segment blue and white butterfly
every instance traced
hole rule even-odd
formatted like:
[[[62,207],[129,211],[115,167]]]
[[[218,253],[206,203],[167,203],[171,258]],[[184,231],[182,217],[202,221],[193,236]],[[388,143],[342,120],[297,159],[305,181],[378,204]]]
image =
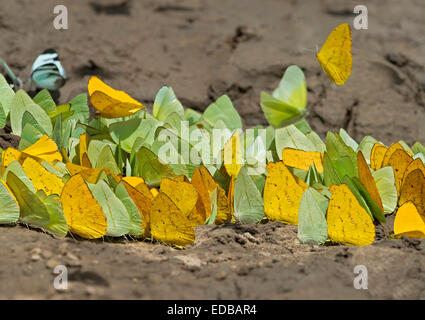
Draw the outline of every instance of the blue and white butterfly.
[[[39,89],[47,89],[52,91],[57,90],[62,87],[65,83],[66,79],[66,74],[64,69],[59,59],[59,56],[55,49],[47,49],[41,54],[37,57],[32,66],[31,73],[31,83]]]

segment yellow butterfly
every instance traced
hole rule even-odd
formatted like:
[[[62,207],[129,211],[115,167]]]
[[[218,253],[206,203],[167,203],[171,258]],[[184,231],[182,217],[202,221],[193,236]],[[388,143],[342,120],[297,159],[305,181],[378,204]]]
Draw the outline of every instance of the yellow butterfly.
[[[215,189],[217,191],[216,196],[217,207],[217,211],[216,216],[214,222],[216,224],[220,224],[231,221],[232,217],[230,205],[227,197],[225,192],[215,181],[211,175],[206,167],[203,166],[199,168],[196,168],[193,174],[191,179],[191,183],[199,193],[199,197],[203,204],[206,215],[206,219],[210,217],[212,210],[212,204],[211,195]]]
[[[339,242],[348,245],[364,246],[372,244],[375,238],[375,228],[372,219],[363,207],[359,203],[356,198],[347,185],[343,184],[339,185],[332,185],[330,189],[332,196],[329,202],[327,213],[328,234],[330,239],[334,242]]]
[[[194,227],[201,224],[204,224],[206,217],[205,210],[203,206],[202,202],[199,198],[199,194],[195,187],[189,182],[183,181],[179,181],[176,179],[164,178],[161,182],[160,188],[160,192],[168,196],[182,213]]]
[[[314,151],[309,151],[299,150],[291,148],[286,148],[282,150],[282,160],[285,165],[290,167],[297,168],[303,170],[309,170],[310,166],[313,164],[319,173],[323,173],[323,153]]]
[[[367,163],[361,151],[359,151],[357,155],[357,162],[359,177],[360,181],[381,210],[384,213],[384,209],[381,197],[375,181]]]
[[[36,190],[43,190],[47,195],[54,194],[60,195],[64,186],[64,183],[61,178],[45,169],[38,161],[28,156],[23,162],[22,167],[24,171],[33,184]]]
[[[44,160],[52,165],[56,161],[62,161],[62,157],[58,150],[56,143],[52,139],[46,135],[43,135],[39,140],[32,145],[25,149],[21,151],[15,149],[10,147],[2,152],[1,159],[1,172],[3,175],[7,166],[11,163],[16,160],[21,164],[23,163],[26,158],[31,157],[36,160],[40,162]]]
[[[80,165],[87,168],[92,168],[92,165],[88,157],[88,147],[89,143],[88,141],[88,137],[87,133],[84,133],[80,135],[79,154],[80,161]]]
[[[108,118],[117,118],[131,115],[146,107],[123,91],[113,89],[98,78],[94,76],[90,78],[88,85],[88,89],[90,97],[90,101],[94,107],[99,111],[101,117]]]
[[[316,54],[317,58],[323,69],[332,81],[339,85],[344,84],[350,75],[352,67],[352,57],[351,50],[352,42],[350,25],[346,24],[341,24],[333,30],[322,47],[320,51]]]
[[[195,234],[193,226],[189,220],[185,215],[169,197],[164,192],[159,192],[159,194],[153,199],[150,214],[150,224],[152,237],[165,243],[182,246],[185,246],[194,242],[195,238]]]
[[[381,168],[382,168],[382,163],[388,148],[382,144],[378,142],[376,142],[373,146],[371,152],[370,161],[371,167],[373,170],[377,170]]]
[[[264,188],[264,210],[266,215],[269,220],[275,220],[295,225],[298,225],[298,213],[301,200],[303,194],[308,187],[308,185],[292,174],[282,161],[278,162],[269,162],[267,168],[268,176],[267,176]]]
[[[414,203],[410,201],[406,201],[403,205],[399,207],[394,222],[394,233],[396,237],[400,237],[404,235],[411,238],[425,238],[425,223],[418,210]]]
[[[61,199],[63,211],[70,231],[82,237],[89,239],[94,239],[99,238],[105,235],[107,228],[107,224],[106,217],[101,206],[94,197],[80,173],[70,178],[66,183],[61,194]]]
[[[123,178],[122,182],[129,196],[132,200],[136,206],[139,212],[142,219],[142,226],[143,232],[140,236],[150,237],[150,212],[152,205],[153,196],[150,191],[146,184],[140,182],[138,185],[134,186],[127,182],[128,179]],[[137,179],[129,179],[133,182]],[[139,178],[137,177],[128,177],[131,178]]]

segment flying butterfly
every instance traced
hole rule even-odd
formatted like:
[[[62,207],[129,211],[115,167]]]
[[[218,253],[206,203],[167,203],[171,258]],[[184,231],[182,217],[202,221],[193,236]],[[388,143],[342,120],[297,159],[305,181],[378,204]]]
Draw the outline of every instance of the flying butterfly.
[[[330,34],[320,50],[316,55],[319,62],[323,69],[332,81],[338,85],[344,84],[350,76],[352,67],[352,57],[351,50],[352,42],[350,25],[346,24],[341,24],[334,29]]]

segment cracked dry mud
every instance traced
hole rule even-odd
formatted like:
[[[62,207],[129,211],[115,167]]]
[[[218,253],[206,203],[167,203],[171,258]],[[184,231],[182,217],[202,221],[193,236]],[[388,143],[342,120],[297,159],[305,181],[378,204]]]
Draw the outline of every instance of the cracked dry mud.
[[[53,0],[33,1],[1,1],[0,24],[0,54],[22,78],[28,78],[33,59],[47,47],[56,47],[70,79],[61,92],[59,102],[65,102],[77,94],[86,91],[89,77],[96,74],[115,88],[122,88],[146,104],[152,104],[157,90],[164,84],[171,85],[185,106],[201,110],[222,94],[229,94],[247,126],[266,123],[259,105],[260,90],[273,91],[288,64],[296,64],[303,68],[307,78],[309,122],[323,138],[326,131],[346,128],[358,141],[365,135],[371,135],[387,144],[402,139],[409,143],[419,140],[424,144],[425,96],[425,3],[421,0],[410,0],[407,5],[397,0],[368,2],[369,30],[353,31],[353,51],[354,61],[352,75],[344,86],[333,85],[321,70],[314,54],[316,45],[320,47],[333,27],[344,22],[352,23],[355,1],[321,0],[286,1],[272,0],[185,0],[181,1],[161,0],[138,1],[112,0],[73,1],[68,4],[70,30],[58,31],[53,29],[53,7],[59,3]],[[57,240],[46,234],[20,226],[0,227],[0,298],[130,298],[141,299],[218,298],[287,299],[300,298],[425,298],[425,242],[417,240],[392,240],[383,238],[384,231],[378,227],[376,243],[364,248],[301,245],[296,239],[296,227],[273,222],[265,225],[200,226],[196,228],[196,242],[185,251],[147,242],[128,242],[124,239],[97,241]],[[69,267],[70,290],[60,293],[53,288],[53,267],[59,263]],[[369,290],[353,289],[354,265],[366,265],[369,272]],[[0,146],[17,145],[7,129],[0,132]]]

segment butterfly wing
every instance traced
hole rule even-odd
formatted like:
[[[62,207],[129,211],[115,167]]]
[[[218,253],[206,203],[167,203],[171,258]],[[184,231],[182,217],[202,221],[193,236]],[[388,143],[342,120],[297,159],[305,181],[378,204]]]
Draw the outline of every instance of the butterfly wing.
[[[305,114],[304,110],[294,107],[272,96],[265,92],[261,92],[261,106],[265,116],[267,120],[273,127],[277,128],[284,127],[293,123],[301,119]]]
[[[279,86],[275,89],[273,93],[273,97],[278,99],[293,107],[300,109],[305,109],[307,101],[307,93],[306,82],[304,74],[302,70],[298,66],[292,65],[287,68],[283,77],[280,82]]]
[[[99,111],[101,116],[107,118],[117,118],[132,115],[144,107],[141,103],[134,99],[124,91],[114,89],[106,84],[98,78],[93,76],[89,79],[88,89],[90,97],[90,101],[95,108]]]
[[[273,127],[280,127],[288,125],[301,119],[306,114],[305,110],[307,99],[307,93],[305,77],[303,72],[299,67],[292,65],[286,69],[285,73],[280,82],[278,87],[274,90],[272,96],[264,92],[261,93],[261,106],[267,120]]]
[[[346,23],[338,26],[332,31],[323,45],[320,51],[327,50],[329,50],[335,47],[337,47],[349,52],[351,52],[352,43],[351,30],[350,25]]]

